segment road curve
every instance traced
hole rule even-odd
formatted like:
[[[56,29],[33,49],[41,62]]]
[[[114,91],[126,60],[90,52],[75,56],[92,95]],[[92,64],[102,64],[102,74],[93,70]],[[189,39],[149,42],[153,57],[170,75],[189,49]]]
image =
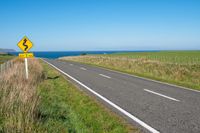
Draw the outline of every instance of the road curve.
[[[84,89],[89,93],[94,96],[104,104],[125,118],[131,123],[135,125],[138,125],[141,130],[145,132],[178,133],[200,133],[200,92],[196,91],[188,90],[177,86],[173,86],[156,82],[149,80],[136,77],[129,75],[108,70],[101,68],[74,62],[67,62],[55,60],[45,59],[43,60],[67,76],[73,81],[80,85]]]

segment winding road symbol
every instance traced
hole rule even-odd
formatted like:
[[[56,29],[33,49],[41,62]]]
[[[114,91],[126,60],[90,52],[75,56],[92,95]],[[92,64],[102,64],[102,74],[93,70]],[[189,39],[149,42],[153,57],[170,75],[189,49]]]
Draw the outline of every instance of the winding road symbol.
[[[23,44],[24,48],[25,47],[24,51],[26,51],[28,49],[28,45],[26,45],[27,39],[25,37]]]

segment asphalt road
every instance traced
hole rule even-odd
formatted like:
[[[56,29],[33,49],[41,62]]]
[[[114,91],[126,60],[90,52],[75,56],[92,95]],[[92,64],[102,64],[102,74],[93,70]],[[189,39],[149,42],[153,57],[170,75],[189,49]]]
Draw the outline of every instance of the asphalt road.
[[[83,64],[79,63],[69,62],[64,62],[56,60],[45,59],[45,61],[52,65],[55,68],[60,71],[82,87],[84,89],[114,111],[126,118],[131,124],[137,125],[145,132],[178,133],[200,133],[200,92],[196,91],[188,90],[177,86],[173,86],[152,81],[117,72],[108,70],[101,68]]]

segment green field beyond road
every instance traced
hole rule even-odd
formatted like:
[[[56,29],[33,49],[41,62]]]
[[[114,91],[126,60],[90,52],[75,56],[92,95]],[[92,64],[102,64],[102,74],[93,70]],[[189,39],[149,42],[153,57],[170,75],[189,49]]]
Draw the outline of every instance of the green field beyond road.
[[[65,60],[74,61],[98,66],[115,70],[148,78],[166,82],[178,85],[195,89],[200,90],[200,51],[163,51],[159,52],[132,52],[112,54],[98,55],[92,55],[72,57],[64,57],[59,59]]]
[[[142,59],[155,60],[163,62],[179,64],[189,64],[187,65],[196,64],[200,64],[200,51],[163,51],[159,52],[137,52],[119,53],[107,55],[104,56],[115,57],[124,57],[134,59]]]

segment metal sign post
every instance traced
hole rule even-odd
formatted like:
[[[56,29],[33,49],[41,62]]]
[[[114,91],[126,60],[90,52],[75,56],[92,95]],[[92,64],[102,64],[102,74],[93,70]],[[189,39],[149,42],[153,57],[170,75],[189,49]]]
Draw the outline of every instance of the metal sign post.
[[[25,60],[25,67],[26,75],[26,79],[28,79],[28,61],[26,57]]]

